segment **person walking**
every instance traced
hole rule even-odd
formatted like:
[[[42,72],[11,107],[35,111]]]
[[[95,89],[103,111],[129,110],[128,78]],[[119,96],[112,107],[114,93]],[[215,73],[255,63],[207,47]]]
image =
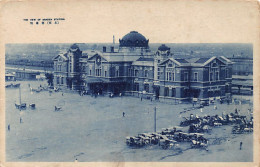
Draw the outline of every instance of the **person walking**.
[[[240,145],[240,150],[242,150],[242,144],[243,144],[241,140]]]
[[[10,124],[8,124],[8,131],[10,131]]]
[[[123,112],[123,117],[125,117],[125,112]]]
[[[22,123],[22,118],[20,116],[20,123]]]

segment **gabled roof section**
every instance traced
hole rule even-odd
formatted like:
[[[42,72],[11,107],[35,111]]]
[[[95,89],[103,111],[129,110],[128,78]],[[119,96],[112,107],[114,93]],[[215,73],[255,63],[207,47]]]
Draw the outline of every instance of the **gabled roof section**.
[[[98,51],[91,51],[91,53],[90,51],[88,55],[89,55],[88,61],[89,60],[93,59],[92,58],[97,56],[98,55],[107,61],[108,61],[106,57],[104,57],[102,53]]]
[[[164,61],[161,63],[159,64],[162,65],[163,65],[169,61],[171,61],[180,66],[186,66],[191,64],[186,60],[184,59],[180,59],[168,58],[168,59]]]
[[[133,65],[142,66],[153,66],[154,64],[154,58],[151,58],[141,57],[139,58],[135,61],[131,64]]]
[[[135,61],[154,61],[154,58],[150,57],[152,58],[149,57],[149,58],[144,57],[141,57]]]
[[[53,61],[58,60],[59,56],[60,57],[66,61],[68,60],[67,55],[67,53],[61,53],[52,59]]]
[[[183,59],[174,59],[180,63],[189,63],[187,60]]]
[[[234,62],[233,62],[224,56],[220,56],[219,58],[224,60],[225,61],[229,64],[230,62],[230,64],[234,64]]]
[[[209,60],[211,58],[199,58],[198,60],[193,63],[202,63],[203,64]]]

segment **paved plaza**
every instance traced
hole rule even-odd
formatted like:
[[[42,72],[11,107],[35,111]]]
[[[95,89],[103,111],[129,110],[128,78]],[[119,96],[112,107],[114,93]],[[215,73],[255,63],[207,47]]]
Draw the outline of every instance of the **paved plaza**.
[[[46,85],[47,81],[21,81],[22,102],[31,103],[36,103],[36,110],[28,109],[20,111],[14,107],[15,102],[19,103],[19,89],[6,89],[6,155],[6,161],[18,161],[27,162],[32,161],[73,162],[76,158],[79,162],[102,161],[169,161],[178,162],[183,161],[190,162],[194,161],[221,162],[248,162],[253,161],[253,134],[231,134],[232,126],[224,126],[216,128],[209,134],[204,134],[209,140],[208,151],[199,149],[189,149],[184,145],[180,144],[179,148],[164,150],[157,146],[150,146],[143,148],[136,149],[130,148],[125,144],[125,136],[134,136],[141,133],[154,131],[154,107],[157,107],[157,131],[172,126],[179,125],[180,121],[191,114],[203,116],[234,112],[236,107],[242,115],[246,115],[249,118],[248,108],[252,108],[251,104],[217,104],[217,110],[215,110],[213,105],[205,107],[202,112],[198,109],[179,114],[185,108],[192,107],[192,104],[180,104],[176,105],[163,103],[144,99],[141,101],[139,98],[126,96],[110,98],[105,96],[91,97],[90,95],[82,96],[76,93],[69,93],[55,92],[51,94],[47,91],[42,91],[38,93],[30,91],[29,85],[34,88]],[[243,141],[243,149],[239,151],[239,143]],[[54,111],[55,106],[61,107],[61,111]],[[121,115],[125,111],[125,118]],[[10,123],[10,131],[7,130]],[[22,123],[19,122],[21,117]]]

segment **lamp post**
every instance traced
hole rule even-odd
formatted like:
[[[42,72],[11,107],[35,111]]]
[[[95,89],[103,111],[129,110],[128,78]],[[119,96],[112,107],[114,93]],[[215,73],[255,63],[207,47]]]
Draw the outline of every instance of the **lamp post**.
[[[154,107],[154,132],[156,132],[156,107]]]

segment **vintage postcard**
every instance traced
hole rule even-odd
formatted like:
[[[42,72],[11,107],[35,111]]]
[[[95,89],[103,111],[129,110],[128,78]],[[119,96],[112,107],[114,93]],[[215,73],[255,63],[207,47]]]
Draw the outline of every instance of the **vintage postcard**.
[[[0,167],[19,166],[198,166],[259,166],[259,59],[260,29],[259,2],[255,1],[231,0],[227,1],[199,0],[183,1],[179,0],[133,1],[104,0],[100,1],[74,1],[25,1],[2,1],[0,10],[1,74]]]

